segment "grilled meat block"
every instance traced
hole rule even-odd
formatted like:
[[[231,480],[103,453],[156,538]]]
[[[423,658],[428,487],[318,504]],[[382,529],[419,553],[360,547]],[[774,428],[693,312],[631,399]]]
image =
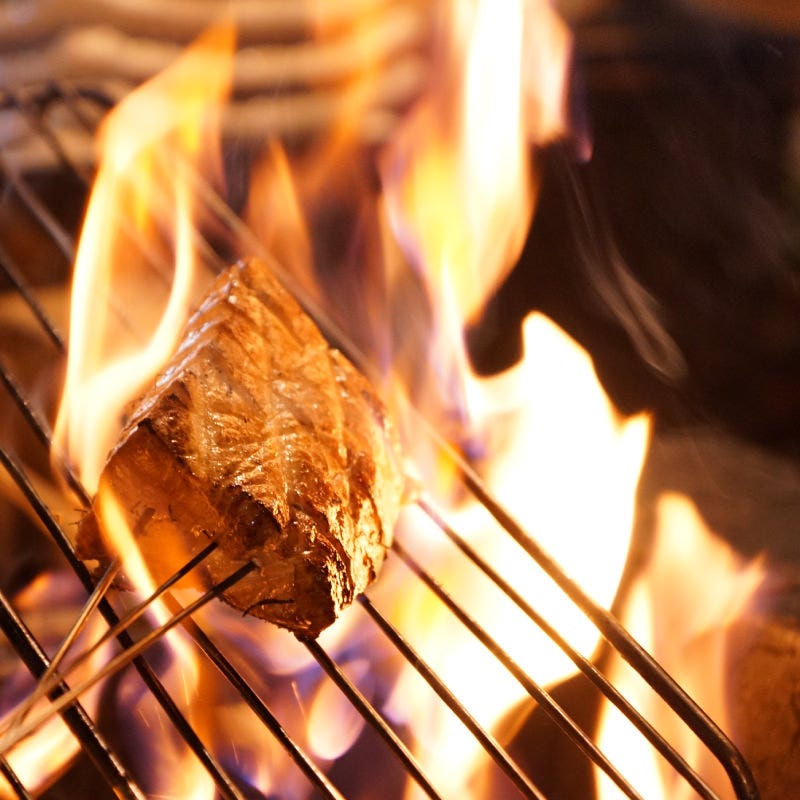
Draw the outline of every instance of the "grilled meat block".
[[[223,595],[235,607],[306,636],[317,636],[376,576],[390,544],[404,486],[399,449],[393,428],[371,386],[341,353],[329,347],[317,328],[261,261],[249,259],[226,270],[189,322],[180,346],[152,389],[139,402],[104,468],[97,493],[112,492],[125,514],[155,579],[164,580],[213,539],[219,546],[203,563],[205,585],[218,581],[249,560],[258,567]],[[77,546],[82,559],[109,560],[98,528],[97,499],[79,527]]]

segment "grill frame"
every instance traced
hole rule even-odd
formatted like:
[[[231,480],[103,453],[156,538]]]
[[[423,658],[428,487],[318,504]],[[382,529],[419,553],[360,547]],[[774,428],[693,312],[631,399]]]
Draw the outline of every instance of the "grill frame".
[[[460,468],[465,488],[486,508],[500,526],[591,620],[610,647],[623,657],[668,704],[724,768],[737,798],[758,798],[758,791],[746,762],[725,735],[608,612],[593,602],[512,518],[493,497],[470,467],[429,427],[430,440]],[[507,594],[570,657],[584,676],[621,710],[647,740],[703,798],[719,797],[667,741],[636,711],[595,666],[575,652],[456,532],[425,495],[419,498],[418,505],[464,555]],[[627,797],[636,798],[638,794],[600,753],[561,706],[519,668],[486,631],[480,628],[399,541],[393,552],[484,645],[499,658],[585,757],[605,770]],[[54,102],[67,109],[90,136],[94,125],[78,104],[89,101],[101,112],[110,107],[110,100],[94,90],[72,90],[53,83],[28,96],[0,89],[0,110],[17,112],[35,136],[49,148],[56,163],[88,188],[91,172],[72,161],[43,112]],[[191,618],[183,624],[197,646],[241,696],[308,779],[311,787],[322,797],[337,799],[344,797],[315,762],[286,732],[278,719],[203,629]],[[413,664],[439,697],[465,724],[524,797],[545,798],[503,747],[472,718],[434,671],[371,602],[367,594],[359,603],[404,659]],[[333,680],[397,758],[404,769],[430,798],[441,796],[392,726],[346,677],[337,662],[317,642],[307,642],[307,648],[322,670]],[[142,655],[132,662],[176,729],[214,781],[219,797],[244,798],[243,790],[207,748]],[[76,557],[67,533],[37,491],[24,463],[0,441],[0,463],[16,484],[89,594],[95,584],[86,567]],[[117,759],[92,720],[75,703],[62,712],[68,722],[78,726],[76,737],[107,783],[120,797],[143,797],[135,779]],[[74,236],[59,223],[22,174],[10,168],[0,142],[0,171],[7,189],[14,193],[69,262],[74,254]],[[0,244],[0,268],[21,296],[55,348],[63,357],[66,351],[65,340],[40,303],[21,266],[15,263]],[[31,671],[39,674],[47,668],[47,656],[13,610],[13,605],[4,595],[0,596],[0,626]],[[52,434],[50,423],[0,359],[0,375],[6,392],[42,445],[50,449]],[[257,252],[259,245],[230,210],[217,205],[243,246]],[[19,798],[31,796],[3,758],[0,769]],[[343,338],[321,309],[311,307],[311,314],[333,339]],[[86,492],[65,465],[65,477],[86,507],[90,501]],[[119,620],[111,605],[104,600],[99,607],[109,626]],[[129,634],[121,634],[120,643],[125,650],[134,644]],[[169,598],[174,614],[181,610],[174,598]]]

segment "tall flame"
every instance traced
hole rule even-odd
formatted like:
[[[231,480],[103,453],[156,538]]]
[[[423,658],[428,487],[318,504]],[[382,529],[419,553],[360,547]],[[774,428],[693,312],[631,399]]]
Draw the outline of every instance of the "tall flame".
[[[220,138],[211,134],[229,87],[234,34],[232,25],[221,25],[208,32],[171,67],[126,98],[104,121],[100,134],[100,165],[88,204],[74,268],[67,375],[55,432],[56,450],[77,464],[78,474],[89,492],[94,492],[106,456],[120,428],[124,407],[152,377],[174,348],[193,295],[196,279],[193,248],[191,176],[203,160],[210,173],[220,158],[210,145]]]
[[[470,368],[462,333],[517,262],[536,202],[536,148],[567,133],[566,102],[571,45],[569,31],[547,1],[500,3],[466,0],[446,5],[446,27],[450,34],[441,72],[434,76],[431,90],[402,127],[381,160],[386,212],[396,237],[427,291],[433,321],[429,353],[435,385],[422,400],[424,410],[434,421],[457,419],[461,429],[445,433],[480,443],[478,465],[489,488],[547,551],[602,605],[611,605],[627,558],[636,486],[650,432],[647,418],[620,419],[603,392],[587,353],[542,315],[530,315],[523,324],[524,360],[503,375],[481,379]],[[431,659],[439,675],[489,730],[526,695],[524,689],[458,628],[423,588],[404,587],[399,615],[406,635]],[[467,608],[533,679],[549,685],[571,674],[575,667],[520,611],[460,562],[431,546],[437,534],[414,515],[400,530],[432,564],[441,564],[441,579],[463,608]],[[453,525],[511,585],[581,652],[590,657],[600,635],[520,549],[499,531],[478,503],[463,502],[450,508]],[[422,752],[436,752],[436,760],[427,766],[437,784],[456,796],[482,796],[473,779],[480,748],[460,724],[446,713],[434,714],[411,669],[398,682],[389,710],[411,728]],[[435,462],[425,485],[442,487],[442,502],[448,503],[448,474]],[[407,797],[418,792],[410,783]]]
[[[484,441],[484,481],[506,508],[597,602],[608,608],[614,599],[628,555],[637,482],[649,438],[649,421],[643,414],[626,420],[619,416],[604,393],[587,353],[546,317],[534,313],[524,323],[524,358],[504,374],[482,379],[470,374],[465,380],[475,423],[492,434]],[[422,586],[404,585],[394,612],[405,635],[430,659],[439,675],[486,728],[493,730],[507,713],[527,697],[525,689],[495,661],[489,652],[464,632]],[[574,673],[575,666],[560,649],[515,606],[464,562],[435,547],[437,532],[414,514],[400,527],[401,540],[414,542],[413,552],[426,553],[425,564],[441,564],[437,574],[457,602],[475,618],[530,677],[542,685],[552,685]],[[600,638],[597,630],[512,540],[499,531],[483,507],[474,502],[463,502],[449,512],[451,523],[537,612],[556,628],[577,651],[591,658]],[[445,710],[434,714],[428,696],[414,687],[417,679],[410,667],[397,684],[390,708],[416,735],[421,753],[436,753],[435,761],[427,765],[437,784],[462,797],[487,796],[471,785],[484,754],[472,736]],[[373,594],[381,597],[382,583]],[[387,583],[387,593],[397,590]]]
[[[566,132],[565,99],[571,41],[566,27],[546,1],[493,3],[459,0],[449,3],[447,25],[453,36],[443,60],[460,58],[462,62],[434,79],[432,91],[410,116],[385,156],[383,169],[390,217],[399,240],[404,244],[412,262],[428,271],[429,286],[435,294],[453,299],[463,317],[470,320],[517,259],[528,231],[534,199],[529,152],[530,143],[543,144]],[[550,74],[541,75],[530,69],[533,53],[547,52]]]
[[[475,317],[515,263],[523,247],[534,208],[537,188],[531,150],[567,132],[566,97],[572,43],[568,29],[546,0],[514,0],[498,4],[483,0],[453,0],[443,5],[443,27],[448,33],[430,90],[415,107],[386,150],[381,161],[385,210],[395,237],[425,286],[432,312],[429,352],[434,382],[426,386],[426,411],[439,406],[433,417],[462,419],[468,409],[464,376],[469,372],[463,340],[464,324]],[[537,68],[546,61],[548,70]]]

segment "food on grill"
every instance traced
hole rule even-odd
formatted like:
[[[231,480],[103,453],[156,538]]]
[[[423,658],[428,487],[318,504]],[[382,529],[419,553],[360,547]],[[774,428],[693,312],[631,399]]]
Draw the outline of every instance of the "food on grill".
[[[235,607],[306,636],[317,636],[376,576],[390,543],[404,488],[398,444],[390,421],[370,385],[345,357],[327,344],[317,328],[261,261],[251,259],[227,269],[189,322],[181,345],[150,391],[140,400],[104,468],[97,493],[112,492],[124,512],[150,570],[159,581],[172,574],[212,540],[219,545],[201,566],[205,585],[222,579],[250,560],[258,567],[225,593],[224,599]],[[80,557],[107,563],[108,556],[98,532],[97,499],[79,527],[77,546]]]

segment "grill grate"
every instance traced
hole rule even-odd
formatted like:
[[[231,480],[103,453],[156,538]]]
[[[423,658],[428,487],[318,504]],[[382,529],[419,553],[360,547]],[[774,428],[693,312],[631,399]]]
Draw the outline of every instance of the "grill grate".
[[[666,702],[723,767],[737,798],[756,798],[758,793],[746,764],[717,727],[612,616],[589,599],[497,503],[474,473],[461,463],[463,483],[503,529],[594,624],[612,649],[616,649]],[[38,521],[89,595],[95,582],[77,558],[59,517],[39,491],[31,457],[18,454],[14,434],[22,427],[38,440],[38,448],[49,450],[52,432],[47,413],[30,388],[13,371],[14,353],[4,345],[0,355],[0,372],[6,396],[16,410],[19,426],[5,429],[0,440],[0,463]],[[8,124],[0,130],[25,130],[24,144],[47,154],[47,168],[64,174],[85,191],[92,171],[70,154],[48,112],[56,108],[89,134],[109,104],[101,94],[64,89],[54,84],[27,96],[0,90],[0,115]],[[417,504],[463,557],[491,581],[571,659],[586,680],[620,709],[640,733],[698,796],[711,800],[719,796],[654,727],[640,715],[595,666],[577,652],[497,571],[452,528],[430,499],[422,495]],[[509,672],[570,741],[576,758],[598,765],[629,799],[640,795],[598,749],[590,737],[550,693],[533,681],[502,646],[450,595],[409,543],[400,541],[394,546],[394,557],[404,562],[411,580],[423,582],[438,600]],[[267,701],[213,636],[189,615],[181,623],[199,652],[211,663],[300,770],[317,796],[336,799],[347,796],[334,779],[335,767],[323,768],[287,731]],[[418,672],[437,698],[453,712],[506,777],[519,796],[540,799],[547,796],[500,742],[476,720],[434,669],[368,596],[362,596],[359,605],[381,635],[385,644]],[[390,758],[431,799],[441,796],[422,764],[411,752],[403,731],[362,692],[331,653],[316,642],[306,642],[309,653],[380,740]],[[48,241],[68,266],[74,251],[74,235],[31,181],[19,140],[0,138],[0,175],[3,202],[18,202],[30,217],[37,236]],[[173,726],[213,781],[219,797],[236,799],[254,796],[206,744],[163,683],[145,654],[137,654],[131,662]],[[102,780],[117,797],[144,797],[139,778],[113,749],[103,725],[76,701],[61,710],[61,716]],[[29,278],[30,270],[0,238],[0,266],[11,291],[21,298],[52,348],[54,364],[64,357],[65,341]],[[47,670],[50,658],[15,609],[10,592],[0,592],[0,626],[20,660],[36,678]],[[219,199],[210,198],[243,248],[256,248],[252,235]],[[4,757],[0,768],[12,797],[32,796]],[[120,617],[107,599],[100,600],[99,609],[109,626],[117,625]],[[133,654],[136,641],[124,631],[117,638],[124,652]],[[85,505],[89,500],[74,476],[65,476]],[[176,617],[184,610],[169,594],[166,601]],[[62,680],[51,693],[51,699],[69,690]],[[435,446],[447,447],[431,433]]]

